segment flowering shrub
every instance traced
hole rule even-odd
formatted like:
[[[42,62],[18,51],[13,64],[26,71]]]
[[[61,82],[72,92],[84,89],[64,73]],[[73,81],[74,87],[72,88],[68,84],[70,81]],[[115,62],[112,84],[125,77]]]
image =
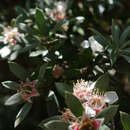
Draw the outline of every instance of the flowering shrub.
[[[129,120],[130,122],[130,105],[129,101],[130,87],[129,79],[130,47],[130,33],[129,12],[129,5],[125,1],[109,0],[95,1],[97,0],[88,0],[84,1],[80,0],[63,0],[59,1],[55,0],[39,0],[37,1],[23,0],[19,5],[14,2],[15,10],[16,14],[13,15],[13,19],[9,16],[11,12],[8,9],[9,14],[5,14],[4,8],[0,17],[0,60],[1,58],[0,77],[1,85],[0,114],[3,119],[7,124],[3,126],[0,119],[0,129],[19,130],[28,130],[26,129],[37,130],[41,129],[46,130],[123,130],[130,130]],[[10,20],[10,21],[6,19],[6,15]]]
[[[69,130],[80,130],[84,129],[89,130],[89,129],[98,130],[99,128],[103,123],[104,119],[103,116],[100,120],[100,118],[96,118],[97,115],[105,109],[107,108],[107,103],[112,104],[118,100],[118,96],[117,96],[116,92],[112,91],[105,92],[104,94],[95,88],[95,82],[90,85],[89,82],[86,82],[84,80],[78,81],[77,82],[74,86],[73,90],[74,90],[73,94],[82,101],[82,105],[84,110],[83,109],[82,115],[83,113],[82,117],[79,117],[79,118],[72,114],[71,110],[67,109],[66,110],[61,117],[65,122],[71,124],[68,127]]]

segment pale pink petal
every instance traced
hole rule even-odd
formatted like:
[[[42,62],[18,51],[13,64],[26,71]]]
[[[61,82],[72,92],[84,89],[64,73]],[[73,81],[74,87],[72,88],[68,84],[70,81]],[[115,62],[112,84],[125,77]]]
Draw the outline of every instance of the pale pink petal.
[[[92,122],[94,126],[98,129],[102,124],[104,120],[104,118],[102,118],[98,119],[93,120],[93,122]]]

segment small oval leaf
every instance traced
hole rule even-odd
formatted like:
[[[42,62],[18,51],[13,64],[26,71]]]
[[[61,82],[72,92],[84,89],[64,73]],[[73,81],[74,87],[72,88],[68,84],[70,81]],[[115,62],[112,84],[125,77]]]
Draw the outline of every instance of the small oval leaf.
[[[118,105],[112,105],[110,106],[109,106],[97,114],[96,118],[102,118],[102,117],[106,120],[103,122],[108,123],[111,119],[112,121],[112,119],[115,115],[118,109]]]
[[[76,117],[78,117],[82,116],[84,109],[81,103],[78,98],[77,98],[72,94],[68,92],[65,92],[65,101],[67,105],[72,112]]]
[[[28,103],[24,104],[24,105],[20,110],[17,115],[16,118],[14,125],[14,127],[17,127],[25,118],[29,112],[32,107],[32,104],[31,103]]]
[[[67,130],[68,128],[68,124],[61,120],[52,120],[48,121],[48,122],[43,124],[42,126],[41,124],[41,128],[45,129],[46,130]]]
[[[17,93],[13,95],[5,102],[5,105],[13,105],[20,104],[23,100],[23,98],[21,94],[19,93]]]
[[[21,86],[17,83],[13,81],[5,81],[1,83],[3,84],[2,85],[7,88],[10,89],[14,90],[18,90],[20,87]]]
[[[106,91],[109,86],[109,77],[108,73],[105,73],[105,74],[99,77],[96,82],[95,87],[96,88],[100,89],[102,91]]]
[[[130,115],[128,115],[128,114],[124,112],[120,112],[121,119],[122,125],[123,123],[124,130],[130,130]]]
[[[23,67],[22,67],[18,64],[14,62],[7,62],[9,63],[9,67],[11,71],[11,72],[15,74],[15,76],[24,81],[25,81],[28,75],[27,74],[27,73]]]

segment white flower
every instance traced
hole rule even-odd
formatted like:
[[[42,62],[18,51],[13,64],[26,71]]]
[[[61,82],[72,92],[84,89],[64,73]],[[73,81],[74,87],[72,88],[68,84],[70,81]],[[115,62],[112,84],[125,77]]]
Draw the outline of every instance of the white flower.
[[[4,37],[4,42],[3,40],[4,44],[11,43],[13,46],[16,42],[17,41],[13,38],[18,37],[25,35],[18,32],[18,28],[14,27],[16,28],[12,28],[9,26],[6,28],[5,28],[3,33]]]
[[[83,100],[87,100],[89,96],[89,94],[90,96],[93,89],[94,89],[95,83],[94,81],[94,83],[86,81],[85,81],[81,79],[79,82],[79,79],[75,85],[74,85],[73,89],[73,93],[78,99]]]
[[[85,104],[83,104],[83,105],[85,109],[85,114],[89,117],[95,117],[96,115],[96,110],[95,112],[92,108]]]
[[[94,55],[97,56],[98,55],[97,52],[103,52],[104,50],[102,45],[95,40],[93,36],[92,36],[90,37],[89,37],[88,41],[89,41],[91,49],[92,49]]]
[[[66,17],[66,6],[65,2],[60,2],[62,1],[59,2],[55,2],[54,4],[54,8],[52,9],[46,8],[45,10],[47,14],[51,19],[55,21],[59,21],[65,19]]]
[[[98,93],[95,93],[88,97],[87,103],[86,101],[83,105],[85,109],[86,114],[90,116],[91,117],[93,117],[95,113],[91,110],[93,110],[97,113],[96,114],[101,111],[106,107],[106,103],[112,104],[116,102],[118,100],[118,96],[117,96],[116,92],[112,91],[105,92],[105,94],[103,94],[98,91],[96,92]]]
[[[0,54],[2,58],[4,58],[8,56],[11,52],[11,48],[10,50],[9,46],[5,46],[1,49],[0,50]]]

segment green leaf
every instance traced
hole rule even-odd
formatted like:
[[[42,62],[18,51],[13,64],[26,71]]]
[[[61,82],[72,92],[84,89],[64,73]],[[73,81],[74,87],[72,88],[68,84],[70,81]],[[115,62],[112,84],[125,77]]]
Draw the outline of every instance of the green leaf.
[[[5,81],[1,83],[3,84],[2,85],[7,88],[10,89],[14,90],[18,90],[20,87],[21,86],[17,83],[13,81]]]
[[[40,44],[38,43],[33,43],[33,44],[25,47],[20,50],[20,53],[24,53],[25,52],[30,51],[35,48]]]
[[[107,49],[110,44],[111,43],[107,44],[105,43],[104,39],[97,35],[93,36],[96,41],[103,46],[104,49]]]
[[[47,104],[46,102],[47,106],[47,110],[48,116],[50,116],[54,115],[58,113],[59,103],[57,98],[54,92],[55,91],[50,91],[47,99]],[[52,108],[53,108],[53,109],[52,110]]]
[[[45,19],[44,14],[42,10],[38,8],[36,8],[36,10],[35,19],[41,33],[45,34],[43,35],[48,35],[48,33],[49,33],[47,24],[48,24],[46,20]]]
[[[25,118],[29,112],[32,107],[32,104],[31,103],[28,103],[24,104],[24,105],[20,110],[17,115],[16,118],[14,125],[14,127],[17,127]]]
[[[120,28],[116,25],[115,24],[113,20],[112,21],[112,25],[111,29],[112,33],[112,37],[113,43],[114,43],[118,46],[119,46],[119,42]]]
[[[121,54],[125,55],[129,55],[130,53],[130,48],[126,48],[126,49],[121,50]]]
[[[124,55],[120,55],[129,63],[130,63],[130,56]]]
[[[40,67],[38,78],[38,81],[36,85],[36,88],[38,88],[42,87],[43,89],[44,83],[44,77],[48,64],[45,63],[45,64]]]
[[[68,92],[66,92],[65,95],[65,101],[68,107],[76,117],[78,117],[82,116],[84,109],[81,103],[77,97],[76,97],[72,94]]]
[[[65,20],[62,20],[58,22],[51,31],[52,32],[54,33],[61,29],[62,26],[65,22]]]
[[[41,80],[43,79],[47,68],[48,64],[45,64],[40,67],[38,79]]]
[[[56,88],[59,94],[64,97],[65,95],[65,91],[72,92],[73,91],[72,87],[65,83],[57,82],[55,83],[56,87]]]
[[[52,116],[46,119],[42,120],[38,126],[42,128],[44,127],[44,124],[52,120],[59,120],[60,118],[60,116],[58,115],[54,115],[56,116]]]
[[[122,45],[120,49],[122,49],[130,45],[130,40],[126,42],[122,44]]]
[[[113,105],[106,107],[106,108],[97,114],[96,118],[105,118],[104,122],[107,123],[112,120],[116,113],[118,109],[118,105]]]
[[[120,112],[121,119],[122,125],[123,123],[124,130],[130,130],[130,115],[128,115],[128,114],[124,112]]]
[[[29,35],[34,35],[35,34],[34,30],[31,29],[33,28],[31,28],[25,24],[24,23],[20,23],[18,26],[20,29],[21,30],[24,32],[31,34]]]
[[[24,19],[22,14],[18,16],[17,16],[15,20],[15,26],[18,26],[20,22],[21,23],[22,23]]]
[[[89,28],[97,37],[98,35],[98,39],[96,39],[98,42],[105,47],[106,45],[110,44],[108,40],[106,40],[104,36],[99,32],[96,30],[92,28]],[[98,41],[98,40],[100,36],[100,40]],[[95,37],[94,36],[94,38],[95,38]]]
[[[24,14],[22,15],[27,16],[27,13],[25,9],[19,6],[16,6],[15,9],[18,14]]]
[[[43,27],[44,22],[45,24],[44,14],[43,16],[43,11],[41,9],[37,8],[36,9],[35,19],[37,23],[39,26],[39,27]]]
[[[106,91],[109,86],[109,77],[108,73],[105,73],[105,74],[99,77],[96,81],[95,88],[97,88],[102,91]]]
[[[28,76],[27,73],[24,68],[22,68],[19,64],[12,62],[7,62],[9,63],[9,67],[12,73],[16,75],[15,76],[24,81],[26,80]]]
[[[101,130],[110,130],[110,128],[108,126],[104,125],[103,125],[98,129]]]
[[[120,40],[120,44],[123,44],[130,33],[130,26],[128,26],[121,35]]]
[[[43,130],[67,130],[68,128],[68,124],[61,120],[51,120],[46,123],[42,123],[44,124],[40,125],[41,128],[43,128]]]
[[[7,106],[19,104],[23,101],[23,98],[21,94],[19,93],[17,93],[11,96],[11,97],[6,100],[5,105],[9,105]]]

